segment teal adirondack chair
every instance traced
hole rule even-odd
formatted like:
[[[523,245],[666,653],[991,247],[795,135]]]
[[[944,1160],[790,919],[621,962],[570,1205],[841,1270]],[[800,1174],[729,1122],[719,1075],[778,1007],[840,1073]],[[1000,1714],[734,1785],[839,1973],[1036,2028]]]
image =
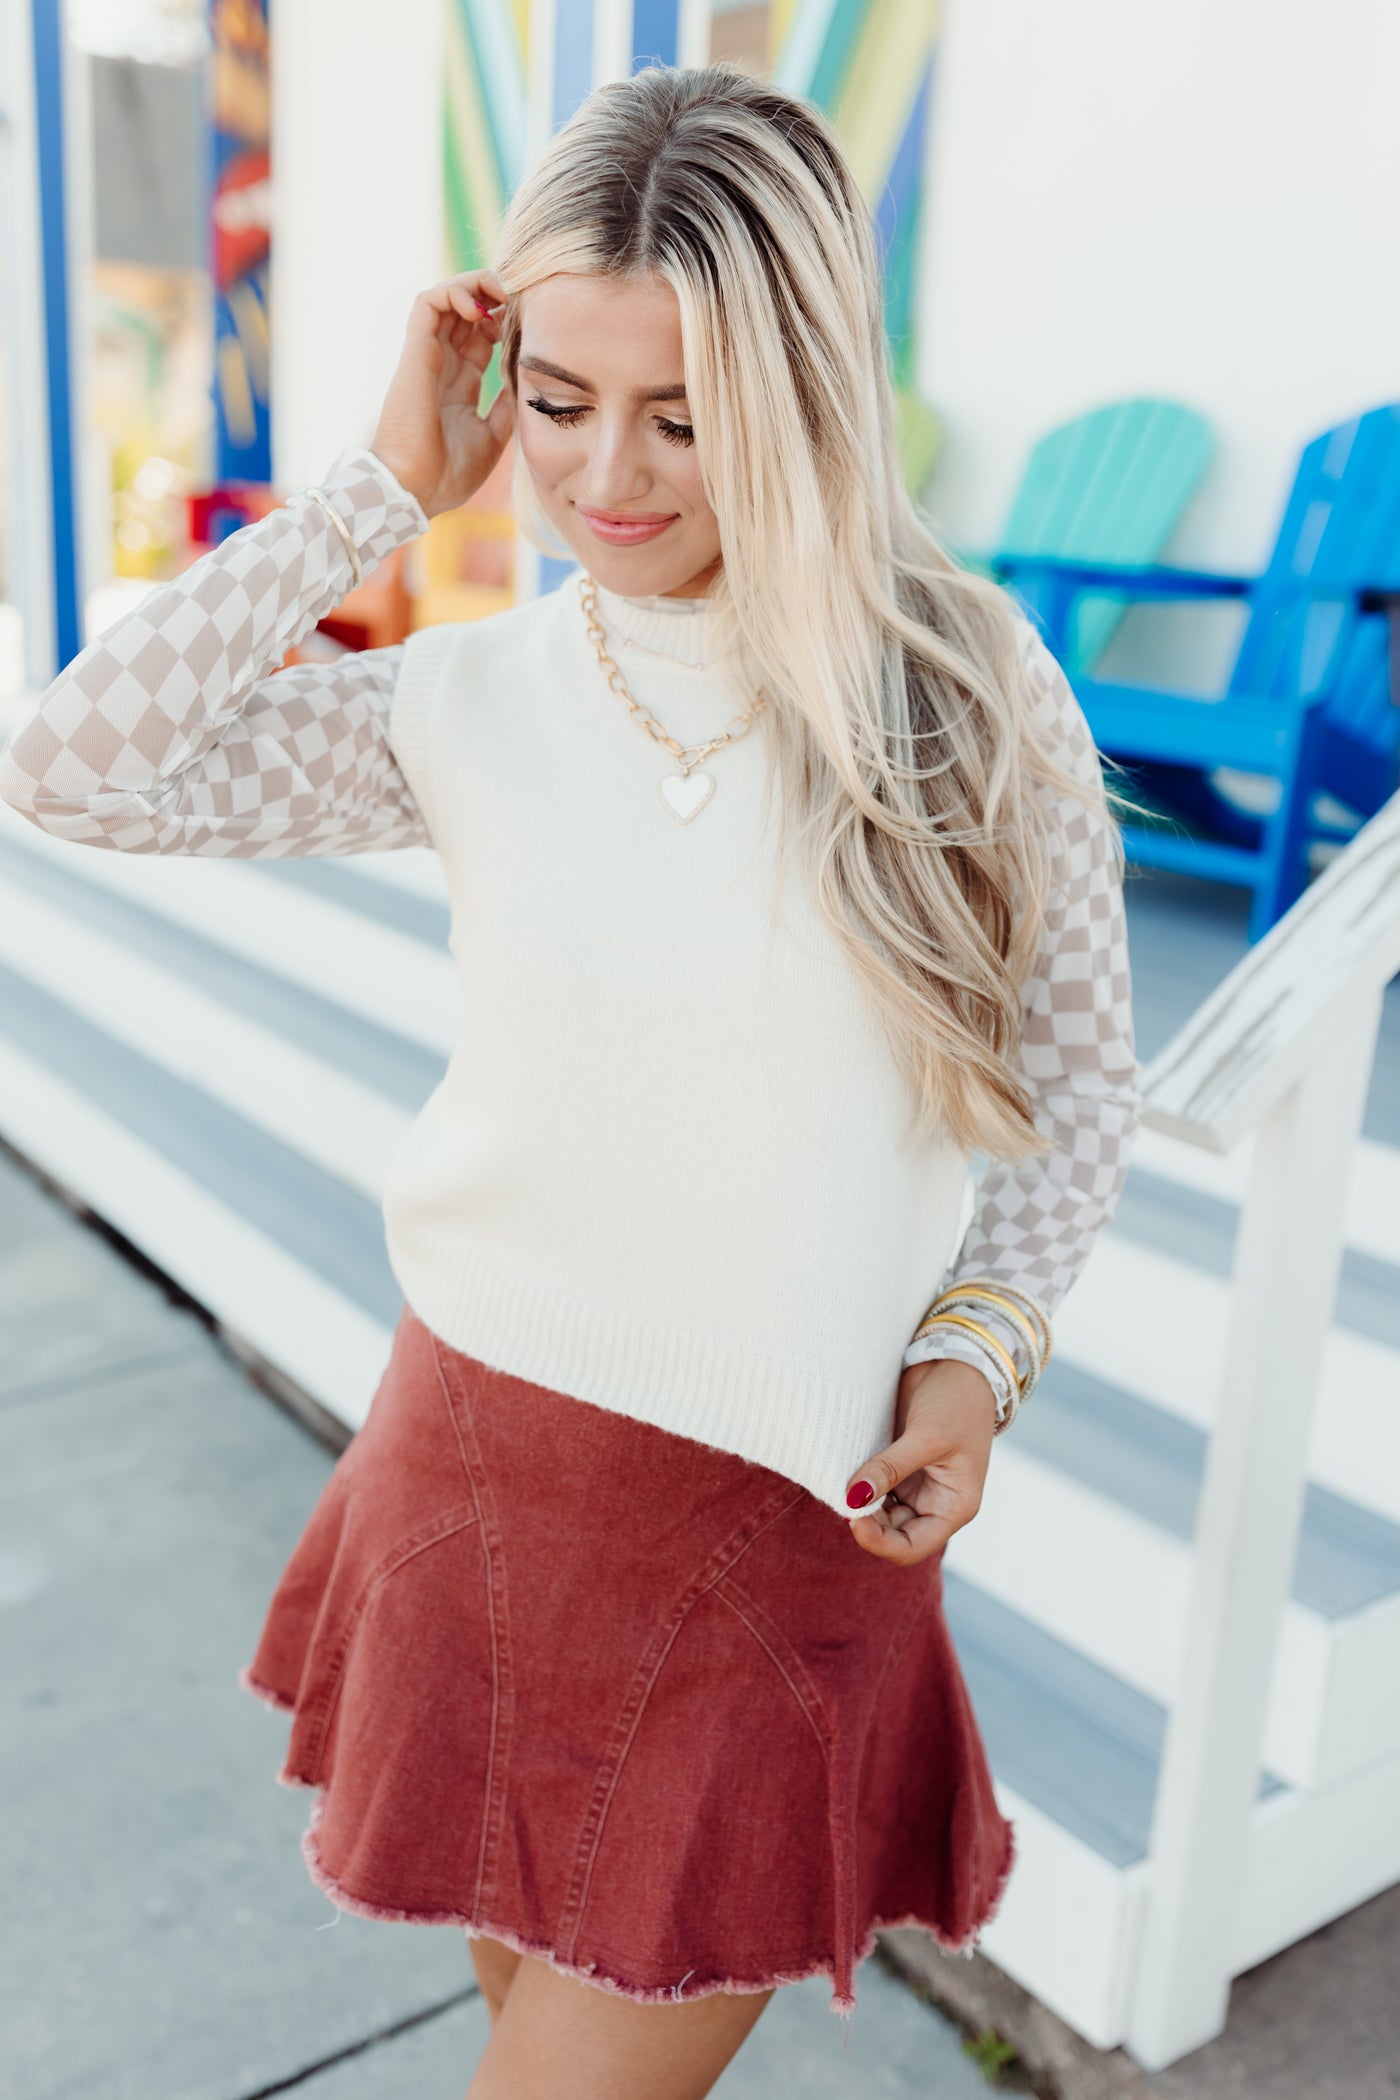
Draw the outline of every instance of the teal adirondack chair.
[[[1010,582],[1039,618],[1050,646],[1064,662],[1075,603],[1104,592],[1124,603],[1238,600],[1249,618],[1225,692],[1212,699],[1164,688],[1079,679],[1076,689],[1098,747],[1136,776],[1129,792],[1156,810],[1162,822],[1122,827],[1130,861],[1246,886],[1251,893],[1249,940],[1260,939],[1307,886],[1311,844],[1347,839],[1400,785],[1400,412],[1400,403],[1382,406],[1320,435],[1304,449],[1270,564],[1257,578],[1037,555],[1009,563]],[[1225,787],[1232,771],[1273,783],[1275,799],[1268,813],[1250,812]],[[1326,815],[1324,796],[1352,811],[1355,822]]]
[[[1136,566],[1156,561],[1212,459],[1215,446],[1210,426],[1196,411],[1166,400],[1132,399],[1104,406],[1049,432],[1034,447],[1001,534],[992,572],[1004,579],[1015,565],[1019,590],[1034,605],[1034,581],[1019,566],[1036,558]],[[1065,668],[1071,677],[1092,669],[1125,613],[1122,599],[1084,597],[1077,603],[1072,631],[1065,638]]]

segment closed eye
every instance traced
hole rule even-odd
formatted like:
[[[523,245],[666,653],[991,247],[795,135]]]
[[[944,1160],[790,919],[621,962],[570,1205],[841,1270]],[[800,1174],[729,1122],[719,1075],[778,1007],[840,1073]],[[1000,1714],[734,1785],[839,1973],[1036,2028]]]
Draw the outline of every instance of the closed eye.
[[[590,410],[587,406],[581,405],[572,407],[548,402],[542,397],[533,397],[528,400],[528,405],[552,422],[565,427],[575,427]],[[694,441],[693,425],[679,423],[667,417],[656,417],[657,430],[668,442],[689,447]]]

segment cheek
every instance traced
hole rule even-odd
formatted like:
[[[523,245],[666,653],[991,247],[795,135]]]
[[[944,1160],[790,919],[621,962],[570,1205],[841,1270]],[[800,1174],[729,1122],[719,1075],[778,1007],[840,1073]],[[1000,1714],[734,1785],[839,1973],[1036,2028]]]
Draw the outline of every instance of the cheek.
[[[695,448],[691,447],[683,451],[675,450],[675,462],[670,468],[668,479],[678,495],[683,498],[689,510],[698,517],[707,517],[712,515],[704,487]]]
[[[547,486],[557,482],[577,464],[580,456],[579,431],[552,424],[522,403],[517,409],[517,428],[520,450],[532,474]]]

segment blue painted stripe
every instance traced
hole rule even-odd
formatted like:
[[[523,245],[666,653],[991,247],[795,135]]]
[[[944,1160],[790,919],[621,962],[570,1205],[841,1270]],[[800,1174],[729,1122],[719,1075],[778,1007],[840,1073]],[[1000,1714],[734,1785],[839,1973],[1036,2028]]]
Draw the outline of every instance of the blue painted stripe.
[[[1193,1537],[1208,1444],[1204,1430],[1071,1363],[1053,1358],[1029,1403],[1016,1419],[1017,1449],[1188,1544]],[[1400,1592],[1400,1525],[1309,1483],[1292,1584],[1294,1602],[1327,1618],[1339,1618]]]
[[[312,894],[437,951],[446,951],[451,917],[448,905],[387,884],[345,875],[336,857],[249,859],[245,864],[250,871]]]
[[[392,1327],[403,1299],[389,1267],[379,1206],[203,1092],[101,1030],[45,991],[0,964],[0,1026],[15,1046],[197,1184],[205,1193],[315,1273],[355,1305]]]
[[[551,130],[558,130],[574,113],[593,87],[594,0],[556,0],[554,11],[554,42],[551,105]]]
[[[678,62],[679,40],[679,0],[634,0],[631,70],[634,74],[651,62],[674,67]]]
[[[136,954],[407,1110],[417,1112],[442,1076],[446,1062],[431,1050],[209,940],[141,906],[125,900],[64,866],[0,841],[0,872],[59,909],[65,910],[90,931],[110,938],[117,951]]]
[[[32,0],[34,79],[42,265],[51,507],[51,549],[56,660],[60,670],[80,651],[82,633],[78,594],[78,528],[75,472],[68,265],[61,0]]]
[[[897,232],[906,225],[921,183],[932,93],[933,65],[931,60],[926,68],[907,122],[876,200],[874,222],[882,262],[887,259]]]
[[[1127,1867],[1146,1856],[1165,1731],[1165,1709],[952,1573],[944,1571],[944,1609],[995,1777],[1117,1867]],[[1261,1776],[1260,1797],[1278,1792],[1281,1784],[1268,1774]]]
[[[1112,1219],[1115,1233],[1226,1281],[1231,1275],[1239,1210],[1225,1199],[1132,1165]],[[1343,1254],[1333,1323],[1386,1347],[1400,1351],[1400,1269],[1381,1259],[1348,1247]]]

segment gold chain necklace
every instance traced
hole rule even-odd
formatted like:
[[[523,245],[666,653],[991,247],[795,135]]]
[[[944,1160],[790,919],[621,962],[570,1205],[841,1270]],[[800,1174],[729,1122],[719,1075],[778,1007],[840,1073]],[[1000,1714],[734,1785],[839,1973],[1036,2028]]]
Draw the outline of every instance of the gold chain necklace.
[[[709,802],[716,784],[712,775],[699,769],[708,756],[745,736],[752,720],[768,698],[761,692],[744,712],[720,735],[697,745],[684,745],[664,730],[654,715],[633,696],[619,667],[608,653],[598,615],[593,577],[585,575],[579,589],[590,636],[609,685],[624,701],[649,734],[675,757],[680,771],[662,776],[658,785],[663,802],[680,823],[688,823]]]

